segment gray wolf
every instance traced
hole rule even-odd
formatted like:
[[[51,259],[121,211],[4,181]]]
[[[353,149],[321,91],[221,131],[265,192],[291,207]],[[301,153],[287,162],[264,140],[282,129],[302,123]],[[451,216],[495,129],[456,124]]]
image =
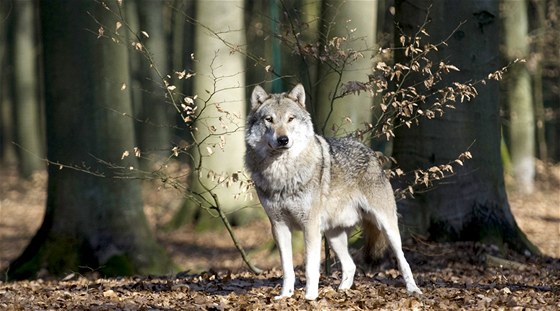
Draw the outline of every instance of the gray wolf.
[[[408,292],[421,294],[421,290],[416,285],[410,268],[403,254],[396,210],[396,205],[392,188],[372,150],[351,138],[325,138],[314,133],[311,117],[305,107],[305,89],[300,83],[288,93],[268,94],[259,85],[254,88],[251,98],[251,107],[246,128],[246,147],[245,162],[255,186],[259,198],[270,220],[273,234],[280,253],[283,272],[283,287],[277,299],[291,296],[294,291],[295,276],[292,258],[291,233],[293,229],[303,229],[306,255],[306,300],[317,299],[320,270],[321,238],[324,234],[341,263],[342,277],[339,289],[347,289],[352,286],[356,267],[347,248],[349,230],[361,222],[363,226],[368,251],[377,252],[388,242],[395,254]]]

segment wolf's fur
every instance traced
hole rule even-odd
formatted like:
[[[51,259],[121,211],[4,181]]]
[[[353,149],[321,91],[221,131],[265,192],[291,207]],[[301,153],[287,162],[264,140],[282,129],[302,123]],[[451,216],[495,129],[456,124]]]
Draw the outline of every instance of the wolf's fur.
[[[314,133],[311,117],[305,108],[305,91],[302,85],[297,85],[290,93],[267,94],[260,86],[256,86],[251,97],[252,108],[249,114],[246,132],[246,165],[251,174],[260,200],[271,222],[273,234],[280,252],[284,276],[282,292],[277,298],[288,297],[293,294],[295,278],[292,259],[291,229],[303,229],[306,248],[306,299],[315,299],[318,295],[318,284],[320,271],[321,233],[325,235],[342,265],[342,279],[339,289],[351,288],[356,267],[347,249],[347,232],[359,222],[363,223],[367,247],[374,252],[378,252],[386,239],[395,253],[409,293],[422,293],[415,283],[411,270],[402,251],[393,191],[373,152],[362,144],[349,138],[324,138]]]

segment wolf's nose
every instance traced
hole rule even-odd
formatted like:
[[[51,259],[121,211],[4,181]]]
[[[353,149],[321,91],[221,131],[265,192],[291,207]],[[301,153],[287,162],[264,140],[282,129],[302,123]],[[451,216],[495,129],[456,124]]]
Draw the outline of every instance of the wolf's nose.
[[[278,145],[282,146],[286,146],[288,143],[289,142],[289,138],[286,136],[281,136],[277,138],[277,141]]]

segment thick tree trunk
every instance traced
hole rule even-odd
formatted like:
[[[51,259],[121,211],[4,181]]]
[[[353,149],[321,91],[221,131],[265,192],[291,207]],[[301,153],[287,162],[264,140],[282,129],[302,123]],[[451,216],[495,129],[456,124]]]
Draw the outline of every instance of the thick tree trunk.
[[[359,95],[353,95],[339,99],[334,99],[342,93],[342,84],[351,81],[368,81],[368,76],[372,71],[372,61],[373,51],[376,40],[377,1],[323,1],[321,34],[324,46],[329,46],[330,42],[335,37],[348,37],[347,42],[341,43],[343,48],[349,49],[362,55],[354,54],[356,58],[352,57],[349,51],[346,56],[341,55],[335,56],[341,61],[343,57],[349,56],[345,62],[334,65],[332,61],[320,62],[314,107],[315,116],[315,126],[318,132],[330,136],[337,136],[346,135],[358,129],[364,129],[371,121],[372,116],[371,111],[373,101],[371,95],[363,92]]]
[[[499,94],[497,82],[492,81],[478,87],[479,95],[470,102],[456,105],[456,109],[448,111],[442,119],[422,120],[419,126],[401,127],[397,130],[394,145],[394,156],[403,170],[407,171],[450,162],[469,148],[474,158],[466,162],[463,167],[457,167],[454,175],[442,181],[426,192],[416,194],[414,199],[405,199],[398,203],[399,212],[403,215],[402,222],[407,233],[419,234],[438,241],[473,240],[508,246],[520,252],[538,252],[518,227],[510,210],[505,190],[500,153]],[[472,81],[486,77],[489,72],[499,68],[499,26],[498,0],[452,2],[448,1],[430,2],[432,1],[396,1],[396,21],[407,36],[417,31],[428,13],[430,22],[427,28],[430,42],[437,43],[449,36],[448,45],[439,47],[439,52],[432,59],[436,64],[443,60],[457,66],[461,71],[446,76],[443,83],[448,86],[453,82]],[[403,53],[397,53],[396,62],[407,61]],[[452,32],[462,21],[467,21],[456,32]]]
[[[124,150],[131,150],[135,145],[133,126],[130,119],[123,117],[121,113],[132,113],[129,90],[121,90],[121,85],[129,81],[127,49],[107,39],[99,38],[86,30],[96,31],[100,28],[88,14],[92,14],[104,27],[104,35],[111,36],[115,23],[111,14],[98,3],[91,1],[59,1],[41,2],[41,14],[44,45],[45,82],[47,115],[48,160],[63,165],[49,164],[48,197],[45,217],[41,227],[21,256],[11,264],[7,273],[9,278],[24,278],[36,276],[39,271],[45,270],[50,274],[59,275],[70,272],[96,270],[105,275],[127,275],[171,272],[174,267],[162,248],[158,246],[148,226],[143,210],[139,181],[117,179],[138,167],[133,155],[120,160]],[[125,168],[116,172],[95,160],[94,157]],[[115,3],[106,3],[113,10],[117,9]],[[61,165],[74,166],[76,170]],[[86,169],[89,173],[76,171]]]
[[[13,22],[10,28],[10,52],[10,58],[13,65],[12,80],[14,106],[14,142],[20,146],[16,149],[18,156],[18,171],[23,178],[30,178],[34,172],[42,170],[46,167],[42,160],[44,156],[44,138],[43,121],[39,101],[37,79],[37,41],[35,37],[35,9],[34,2],[30,0],[14,1]]]

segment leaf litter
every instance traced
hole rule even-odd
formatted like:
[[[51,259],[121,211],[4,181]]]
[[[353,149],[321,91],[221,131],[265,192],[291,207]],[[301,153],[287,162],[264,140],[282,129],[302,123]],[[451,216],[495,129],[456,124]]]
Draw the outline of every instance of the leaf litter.
[[[418,284],[425,293],[421,296],[409,296],[392,257],[376,270],[368,271],[358,269],[352,289],[341,291],[336,290],[341,277],[338,263],[334,263],[330,274],[321,273],[319,299],[309,302],[304,299],[305,274],[303,270],[302,249],[296,251],[296,290],[293,297],[281,300],[273,300],[280,291],[282,276],[277,251],[270,251],[270,235],[262,233],[270,226],[264,220],[237,229],[240,240],[246,243],[255,264],[268,270],[259,275],[248,273],[231,244],[221,237],[224,233],[199,233],[187,228],[174,233],[164,234],[156,230],[159,239],[179,265],[189,270],[174,275],[103,278],[95,273],[86,274],[72,273],[60,278],[45,276],[39,279],[13,282],[0,281],[0,310],[422,310],[560,310],[560,219],[558,187],[556,183],[548,189],[532,196],[510,195],[512,209],[520,226],[546,255],[542,256],[527,256],[498,250],[495,246],[471,242],[447,243],[435,243],[418,240],[404,241],[404,250]],[[0,268],[4,268],[23,249],[42,220],[45,177],[38,177],[25,183],[9,176],[0,186],[2,208],[0,218]],[[159,192],[155,198],[146,198],[147,205],[163,201]],[[149,217],[153,219],[157,213],[147,210]],[[16,232],[10,232],[8,228],[21,228]]]

